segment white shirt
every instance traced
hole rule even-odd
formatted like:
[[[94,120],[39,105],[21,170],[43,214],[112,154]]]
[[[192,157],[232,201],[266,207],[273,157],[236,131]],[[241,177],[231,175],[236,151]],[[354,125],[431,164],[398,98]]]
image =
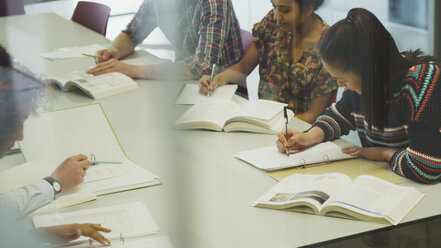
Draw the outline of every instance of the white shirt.
[[[7,210],[5,211],[11,212],[17,215],[17,217],[22,217],[43,206],[49,203],[54,199],[55,193],[53,187],[46,180],[42,179],[41,180],[13,190],[4,193],[0,193],[0,209]]]

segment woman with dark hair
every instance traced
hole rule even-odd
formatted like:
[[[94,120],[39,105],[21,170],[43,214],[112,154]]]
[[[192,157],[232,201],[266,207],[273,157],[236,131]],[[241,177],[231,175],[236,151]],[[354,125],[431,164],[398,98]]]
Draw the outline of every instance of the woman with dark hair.
[[[432,183],[439,182],[441,177],[441,89],[439,60],[429,56],[421,56],[419,51],[400,54],[391,35],[374,15],[365,9],[352,9],[345,18],[332,26],[324,38],[320,51],[324,65],[330,73],[338,80],[340,85],[348,88],[339,102],[329,107],[324,115],[320,116],[307,132],[301,133],[289,130],[287,134],[279,132],[277,144],[280,152],[285,152],[285,147],[296,149],[307,147],[325,141],[334,140],[354,129],[358,132],[363,148],[347,148],[342,151],[355,156],[361,156],[372,160],[389,161],[390,166],[396,174],[424,183]]]
[[[10,56],[2,46],[0,46],[0,159],[12,147],[15,141],[23,139],[23,123],[35,109],[40,96],[44,96],[45,86],[26,69],[12,64]],[[50,176],[19,188],[6,192],[0,193],[0,216],[9,215],[10,219],[19,218],[51,202],[59,193],[63,193],[72,189],[82,182],[90,163],[85,155],[76,155],[65,160]],[[46,242],[50,242],[54,244],[66,243],[82,236],[90,237],[105,245],[111,243],[99,232],[110,232],[110,229],[105,228],[98,224],[72,224],[67,225],[39,228],[35,232]],[[10,235],[4,235],[9,230],[5,230],[4,222],[0,227],[0,248],[4,244],[16,244],[16,247],[21,247],[18,243],[22,237],[17,232]],[[34,243],[34,247],[39,245]]]
[[[206,75],[200,81],[201,87],[200,92],[205,95],[209,91],[213,91],[218,87],[233,82],[244,82],[247,75],[251,73],[255,67],[259,64],[260,80],[258,92],[260,98],[286,103],[296,112],[296,117],[311,123],[322,113],[329,104],[332,95],[338,87],[336,82],[326,71],[321,62],[319,55],[319,47],[325,34],[329,27],[315,12],[322,4],[324,0],[271,0],[274,8],[264,17],[262,21],[254,25],[253,31],[254,41],[247,50],[245,55],[238,63],[219,74],[210,82],[210,76]]]

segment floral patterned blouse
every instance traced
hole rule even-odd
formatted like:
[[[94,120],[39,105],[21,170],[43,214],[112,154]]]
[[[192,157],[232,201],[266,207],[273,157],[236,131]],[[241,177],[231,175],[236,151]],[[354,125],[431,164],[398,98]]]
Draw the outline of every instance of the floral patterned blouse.
[[[259,54],[260,76],[260,81],[258,90],[259,98],[267,99],[287,103],[298,114],[308,111],[311,103],[314,99],[331,92],[338,88],[337,82],[325,69],[319,57],[319,47],[325,32],[330,28],[325,22],[322,33],[322,37],[316,45],[308,50],[304,51],[302,57],[297,61],[291,64],[290,62],[291,54],[291,44],[293,36],[293,32],[285,32],[279,29],[275,20],[273,9],[263,18],[262,21],[254,25],[253,32],[254,42],[257,48]]]

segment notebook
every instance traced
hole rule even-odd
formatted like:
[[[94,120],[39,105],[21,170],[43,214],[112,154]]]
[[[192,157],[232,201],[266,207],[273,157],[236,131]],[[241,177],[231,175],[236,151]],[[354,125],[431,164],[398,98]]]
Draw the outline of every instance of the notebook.
[[[266,147],[243,151],[236,154],[235,157],[244,161],[260,169],[267,171],[279,170],[282,169],[296,167],[305,167],[316,164],[325,163],[332,161],[350,159],[354,159],[355,157],[342,153],[339,146],[331,142],[324,142],[300,151],[291,152],[289,156],[279,152],[276,146]]]
[[[94,54],[98,51],[100,50],[107,49],[108,48],[104,46],[99,44],[93,44],[84,46],[76,47],[67,47],[54,49],[53,51],[44,53],[41,53],[40,56],[49,60],[55,60],[71,58],[79,57],[83,57],[83,54]]]
[[[42,157],[49,159],[54,164],[59,164],[72,155],[81,154],[89,155],[94,154],[96,160],[105,161],[116,161],[122,163],[117,165],[100,165],[90,166],[83,185],[84,188],[90,190],[97,195],[101,195],[160,184],[158,177],[140,166],[129,160],[119,142],[104,112],[99,104],[93,104],[80,107],[59,110],[40,114],[36,117],[30,117],[24,124],[24,140],[19,142],[23,155],[27,161]]]
[[[33,217],[33,223],[35,228],[69,224],[80,223],[97,223],[112,230],[110,233],[102,233],[108,240],[118,240],[122,239],[127,240],[131,238],[141,237],[159,232],[159,228],[152,218],[145,205],[140,202],[131,202],[128,203],[104,207],[94,208],[84,210],[60,213],[53,214],[37,215]],[[78,239],[71,242],[72,244],[90,241],[88,237],[81,237]]]
[[[6,192],[26,185],[37,181],[51,174],[57,166],[47,159],[35,159],[35,160],[13,167],[0,173],[0,192]],[[96,199],[96,195],[80,186],[79,186],[74,189],[59,196],[52,202],[33,212],[34,213],[44,213],[51,212],[56,210]]]
[[[215,90],[211,96],[204,95],[199,92],[199,84],[184,84],[182,89],[175,103],[175,104],[188,105],[192,105],[201,103],[210,100],[214,99],[219,100],[231,100],[236,91],[238,87],[236,84],[225,85],[220,87]]]
[[[205,129],[217,131],[223,131],[227,132],[238,131],[254,132],[258,133],[275,134],[284,128],[285,120],[283,116],[283,108],[285,104],[268,100],[258,99],[248,101],[240,105],[232,101],[220,100],[209,100],[199,104],[196,104],[189,108],[176,122],[177,127],[185,129]],[[295,115],[289,111],[289,120]]]

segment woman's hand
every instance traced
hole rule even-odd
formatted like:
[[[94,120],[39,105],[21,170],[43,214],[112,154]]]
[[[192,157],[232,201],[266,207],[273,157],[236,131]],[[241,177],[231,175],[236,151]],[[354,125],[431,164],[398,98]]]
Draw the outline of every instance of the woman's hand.
[[[393,154],[399,149],[392,148],[380,147],[373,147],[365,148],[353,147],[351,148],[343,148],[342,151],[343,153],[348,154],[352,156],[360,156],[370,160],[381,161],[388,161],[392,158]]]
[[[288,134],[284,131],[279,132],[277,135],[278,139],[276,142],[278,150],[282,153],[286,153],[287,146],[289,150],[296,150],[303,149],[309,146],[310,146],[307,135],[306,134],[302,132],[298,132],[290,129],[288,129]]]
[[[36,230],[46,237],[47,237],[49,242],[53,244],[64,244],[77,239],[83,236],[89,237],[97,241],[103,245],[110,245],[111,242],[99,232],[104,232],[108,233],[112,230],[103,227],[99,224],[69,224],[67,225],[63,225],[37,228]]]
[[[212,82],[210,82],[211,76],[209,75],[203,75],[201,79],[199,81],[200,85],[200,89],[199,92],[204,95],[208,95],[211,96],[216,88],[220,87],[227,84],[228,82],[224,80],[222,74],[220,74],[214,77]],[[210,92],[209,94],[207,93]]]

